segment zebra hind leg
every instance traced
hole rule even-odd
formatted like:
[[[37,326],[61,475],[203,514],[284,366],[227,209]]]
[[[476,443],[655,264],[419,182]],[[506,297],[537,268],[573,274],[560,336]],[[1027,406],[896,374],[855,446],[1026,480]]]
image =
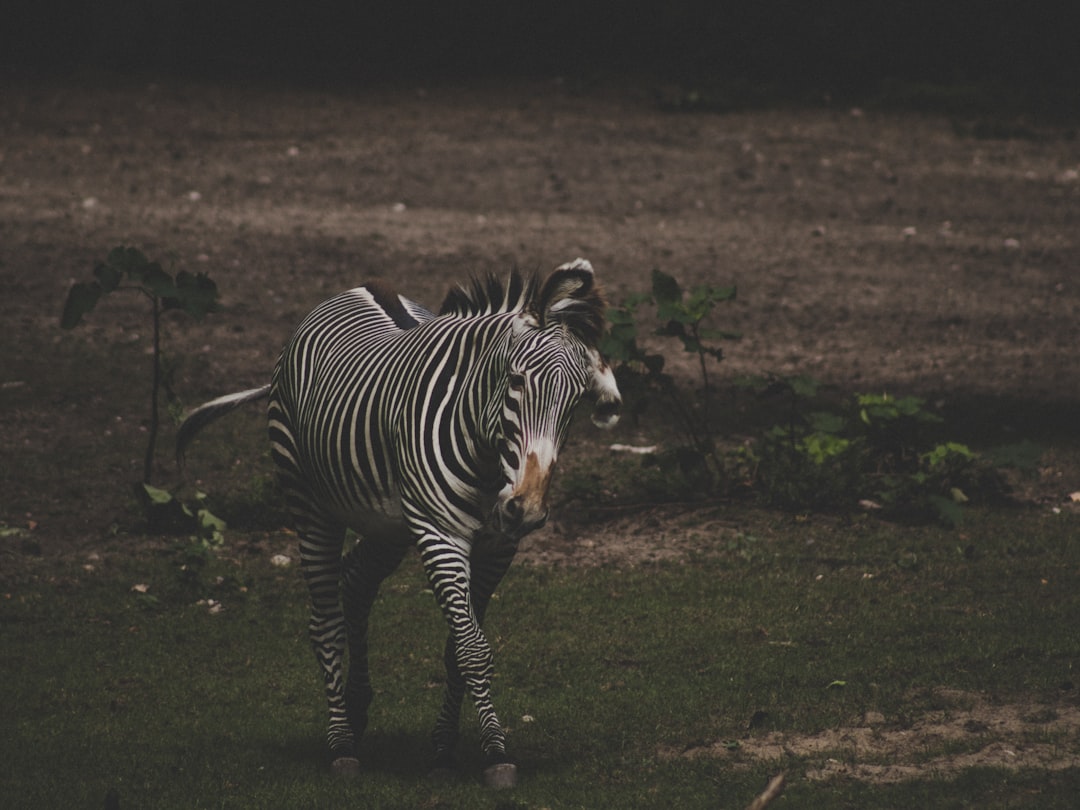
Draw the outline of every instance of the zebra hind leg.
[[[297,520],[297,530],[299,534],[302,572],[309,591],[311,606],[309,636],[323,678],[329,716],[327,739],[331,752],[333,770],[343,775],[355,774],[359,769],[352,729],[347,716],[343,673],[346,638],[346,627],[341,604],[340,591],[342,561],[341,554],[345,532],[343,527],[330,524],[321,524],[307,516],[304,521]]]
[[[429,770],[429,777],[439,780],[447,779],[456,774],[457,768],[456,747],[460,730],[461,709],[466,689],[465,682],[458,667],[455,642],[452,634],[447,637],[444,653],[444,661],[447,679],[442,708],[436,722],[432,737],[433,754]]]
[[[343,560],[342,597],[348,635],[349,663],[345,692],[346,711],[354,741],[358,742],[367,728],[368,710],[373,697],[368,664],[368,620],[382,581],[397,568],[409,547],[407,542],[362,540]]]

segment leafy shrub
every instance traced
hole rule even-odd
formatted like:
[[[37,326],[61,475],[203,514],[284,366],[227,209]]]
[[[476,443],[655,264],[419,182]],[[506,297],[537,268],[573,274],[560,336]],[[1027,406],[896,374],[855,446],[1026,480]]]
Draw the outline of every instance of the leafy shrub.
[[[774,504],[793,509],[848,509],[860,504],[893,517],[933,518],[953,527],[962,520],[962,505],[975,495],[1000,494],[1003,484],[993,468],[963,444],[940,437],[943,420],[918,397],[860,393],[838,405],[823,401],[820,382],[806,375],[783,377],[769,375],[740,379],[735,386],[764,398],[781,399],[781,421],[766,428],[756,439],[724,455],[717,451],[712,414],[714,391],[709,365],[724,358],[719,342],[740,337],[735,333],[707,327],[718,304],[735,300],[735,287],[698,286],[686,293],[672,276],[653,270],[651,293],[634,295],[608,311],[609,330],[601,349],[615,363],[621,386],[640,407],[651,399],[660,399],[667,408],[681,443],[644,459],[644,464],[655,469],[641,473],[643,485],[660,497],[715,494],[735,477]],[[696,356],[701,381],[700,396],[680,385],[665,369],[665,356],[645,351],[639,344],[639,311],[646,305],[654,307],[658,324],[653,335],[678,339],[684,351]]]
[[[226,522],[211,511],[205,504],[207,497],[205,493],[196,491],[194,495],[194,504],[187,503],[168,491],[147,484],[137,488],[147,520],[148,529],[153,532],[177,536],[181,538],[175,549],[177,581],[186,590],[200,593],[206,589],[204,574],[214,559],[214,555],[225,546]]]
[[[711,490],[720,481],[722,469],[713,440],[711,413],[714,388],[709,373],[710,362],[719,362],[724,356],[718,341],[738,339],[738,333],[711,328],[707,324],[717,304],[735,300],[736,288],[699,285],[685,292],[672,276],[654,268],[651,293],[634,295],[608,311],[609,331],[601,345],[602,352],[615,364],[621,386],[642,395],[639,399],[659,398],[671,408],[675,426],[685,443],[671,452],[652,460],[664,467],[681,472],[695,490]],[[700,400],[695,401],[665,369],[665,357],[647,352],[638,345],[638,311],[644,305],[653,305],[658,325],[652,334],[677,339],[685,352],[696,355],[702,387]]]
[[[769,501],[788,508],[849,508],[858,503],[896,517],[935,519],[952,527],[962,520],[962,507],[973,495],[998,494],[1002,486],[992,467],[984,462],[965,444],[938,438],[943,419],[927,409],[924,399],[912,396],[898,398],[888,394],[858,394],[837,408],[822,410],[814,398],[819,386],[804,377],[788,378],[760,378],[744,381],[743,386],[764,390],[781,390],[791,399],[787,424],[770,427],[752,447],[744,450],[754,468],[755,479]]]
[[[195,498],[199,505],[194,507],[188,505],[166,490],[144,484],[141,488],[142,496],[149,526],[153,530],[161,532],[185,534],[189,535],[193,541],[210,550],[220,548],[224,543],[225,522],[203,505],[206,498],[205,493],[195,492]]]
[[[174,276],[164,270],[159,262],[151,261],[140,250],[121,246],[111,250],[104,261],[97,263],[93,271],[94,281],[75,283],[69,291],[60,320],[61,328],[73,330],[92,311],[103,296],[118,291],[132,291],[143,295],[150,301],[153,330],[153,357],[151,384],[151,403],[147,446],[144,459],[143,484],[151,481],[159,421],[159,391],[162,382],[161,315],[164,311],[179,310],[197,319],[218,310],[216,284],[204,273],[193,274],[182,270]]]

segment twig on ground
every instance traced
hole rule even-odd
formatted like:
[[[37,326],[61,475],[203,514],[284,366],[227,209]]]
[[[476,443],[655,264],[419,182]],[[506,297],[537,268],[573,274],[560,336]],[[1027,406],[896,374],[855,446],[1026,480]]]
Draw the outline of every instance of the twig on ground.
[[[785,783],[785,774],[782,772],[771,779],[764,791],[760,794],[748,805],[747,810],[762,810],[782,793]]]

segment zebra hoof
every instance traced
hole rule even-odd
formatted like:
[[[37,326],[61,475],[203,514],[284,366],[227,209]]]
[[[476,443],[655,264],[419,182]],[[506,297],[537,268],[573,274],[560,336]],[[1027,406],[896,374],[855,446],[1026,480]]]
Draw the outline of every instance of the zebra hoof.
[[[347,779],[352,779],[358,777],[360,770],[360,762],[355,756],[341,756],[333,760],[331,764],[331,770],[336,776]]]
[[[494,764],[488,767],[483,771],[484,783],[489,788],[498,790],[516,787],[517,783],[517,765],[508,762]]]

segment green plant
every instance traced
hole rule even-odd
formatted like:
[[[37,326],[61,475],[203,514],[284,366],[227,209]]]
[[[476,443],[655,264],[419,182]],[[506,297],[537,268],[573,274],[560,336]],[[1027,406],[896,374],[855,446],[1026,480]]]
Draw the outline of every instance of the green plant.
[[[821,386],[807,377],[751,377],[740,384],[761,393],[782,393],[787,401],[785,422],[767,429],[753,447],[742,451],[752,461],[754,478],[771,501],[790,508],[846,507],[861,501],[865,507],[880,508],[895,516],[927,516],[954,527],[963,519],[962,505],[974,494],[986,494],[1001,489],[994,472],[965,444],[936,437],[944,420],[927,408],[924,399],[912,396],[898,398],[889,394],[859,394],[835,407],[827,407],[816,398]]]
[[[198,491],[194,493],[195,505],[190,505],[166,490],[144,484],[138,490],[141,496],[149,530],[156,533],[180,535],[183,539],[177,546],[177,573],[182,584],[199,590],[204,589],[203,575],[214,556],[225,544],[226,522],[208,509],[205,505],[207,494]]]
[[[192,507],[182,501],[170,492],[144,483],[141,488],[145,502],[145,510],[151,530],[191,534],[194,540],[207,549],[218,549],[224,544],[225,521],[215,515],[203,505],[207,495],[201,492],[195,492],[195,498],[199,505]]]
[[[86,314],[93,310],[102,296],[117,291],[134,291],[147,297],[150,301],[153,328],[151,402],[147,445],[144,460],[143,483],[150,483],[159,424],[159,393],[162,383],[161,316],[164,311],[179,310],[197,319],[219,309],[217,286],[205,273],[179,272],[174,276],[164,270],[159,262],[149,260],[139,249],[120,246],[111,250],[104,261],[97,264],[93,269],[94,281],[75,283],[69,291],[60,320],[61,328],[72,329],[78,325]]]
[[[630,296],[619,306],[608,309],[609,330],[600,348],[615,363],[622,377],[632,376],[646,389],[659,394],[672,408],[677,427],[686,444],[671,454],[671,459],[680,469],[705,487],[714,486],[719,479],[720,469],[713,440],[712,409],[713,387],[709,372],[710,362],[718,362],[724,358],[719,341],[737,339],[738,333],[712,328],[707,325],[717,305],[735,300],[737,288],[699,285],[685,292],[674,277],[654,268],[650,293]],[[695,355],[702,385],[700,405],[664,370],[665,358],[661,355],[647,352],[638,345],[638,309],[645,304],[653,305],[659,325],[653,330],[655,336],[677,338],[685,352]]]

